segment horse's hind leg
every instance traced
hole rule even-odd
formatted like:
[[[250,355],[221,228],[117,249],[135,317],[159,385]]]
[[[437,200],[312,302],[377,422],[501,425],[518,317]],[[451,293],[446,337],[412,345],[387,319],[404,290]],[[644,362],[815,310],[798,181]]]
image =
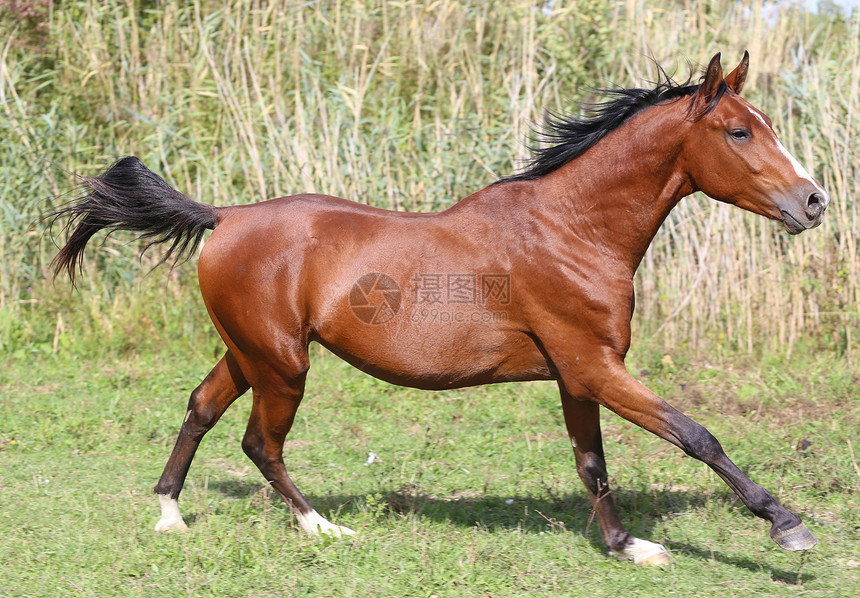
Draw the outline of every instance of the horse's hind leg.
[[[576,458],[577,471],[586,488],[599,524],[604,542],[613,554],[622,558],[631,559],[638,565],[663,565],[669,562],[669,555],[664,546],[633,537],[624,527],[618,515],[614,499],[608,486],[608,476],[603,450],[599,419],[599,405],[589,400],[580,400],[572,396],[560,384],[562,404],[566,424]]]
[[[265,382],[254,386],[253,392],[253,405],[242,445],[246,454],[257,466],[266,479],[294,513],[303,532],[310,534],[323,533],[337,537],[355,534],[351,529],[332,524],[314,510],[292,481],[287,473],[283,458],[283,447],[286,436],[291,428],[299,405],[302,399],[307,368],[307,356],[305,355],[293,372],[280,371],[264,376]]]
[[[188,405],[188,409],[173,450],[155,490],[159,497],[161,508],[161,518],[155,527],[156,531],[183,530],[187,529],[179,510],[177,501],[196,450],[202,438],[217,422],[229,406],[250,387],[241,372],[233,355],[228,351],[198,387],[192,392]]]

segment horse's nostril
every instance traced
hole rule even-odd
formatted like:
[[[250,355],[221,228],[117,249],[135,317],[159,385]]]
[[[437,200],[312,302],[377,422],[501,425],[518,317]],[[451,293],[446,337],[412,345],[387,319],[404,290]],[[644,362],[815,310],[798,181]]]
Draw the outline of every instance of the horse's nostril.
[[[809,219],[814,219],[820,216],[824,208],[824,198],[819,192],[815,192],[810,194],[807,200],[806,214]]]

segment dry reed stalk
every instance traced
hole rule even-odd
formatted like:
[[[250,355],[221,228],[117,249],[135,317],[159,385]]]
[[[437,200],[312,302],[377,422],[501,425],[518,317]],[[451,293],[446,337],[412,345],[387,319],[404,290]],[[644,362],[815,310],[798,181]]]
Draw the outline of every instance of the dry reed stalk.
[[[328,193],[396,209],[436,211],[510,171],[528,154],[522,141],[545,108],[572,110],[571,100],[595,97],[585,85],[636,84],[655,76],[646,55],[683,74],[685,58],[700,65],[717,49],[730,61],[749,48],[754,60],[747,96],[769,114],[786,144],[830,189],[834,202],[822,228],[790,240],[773,224],[703,198],[688,198],[672,213],[645,258],[637,278],[638,330],[648,336],[658,334],[668,347],[686,344],[700,350],[724,344],[750,353],[764,346],[790,352],[801,339],[851,349],[860,311],[860,259],[856,243],[860,222],[853,181],[860,180],[860,149],[855,135],[860,117],[860,18],[828,20],[784,4],[722,0],[711,4],[669,1],[612,3],[605,0],[554,3],[549,16],[533,3],[334,0],[307,5],[298,1],[196,0],[189,4],[167,2],[152,13],[140,13],[134,4],[85,3],[77,14],[58,8],[53,18],[54,71],[46,75],[55,96],[41,92],[26,69],[27,55],[6,51],[0,57],[0,96],[10,132],[21,142],[4,159],[11,172],[29,172],[36,152],[71,170],[88,173],[105,165],[117,154],[137,153],[196,199],[222,205],[308,191]],[[45,274],[51,248],[28,245],[26,218],[8,216],[16,210],[32,219],[37,211],[25,205],[25,193],[12,189],[3,196],[7,209],[0,242],[0,305],[19,306],[23,289]],[[109,286],[147,271],[158,255],[133,268],[135,251],[108,242],[101,251],[119,251],[126,259],[117,267],[95,255],[102,284]],[[58,189],[51,171],[32,183],[45,197]],[[50,125],[39,119],[51,110]]]

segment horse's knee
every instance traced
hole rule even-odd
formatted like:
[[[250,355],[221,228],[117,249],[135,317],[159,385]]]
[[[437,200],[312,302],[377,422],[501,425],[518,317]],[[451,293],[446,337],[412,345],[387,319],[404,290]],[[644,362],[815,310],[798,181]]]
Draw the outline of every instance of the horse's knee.
[[[682,436],[683,450],[689,455],[706,463],[713,463],[725,455],[720,442],[703,426],[690,420],[690,423],[683,432]]]

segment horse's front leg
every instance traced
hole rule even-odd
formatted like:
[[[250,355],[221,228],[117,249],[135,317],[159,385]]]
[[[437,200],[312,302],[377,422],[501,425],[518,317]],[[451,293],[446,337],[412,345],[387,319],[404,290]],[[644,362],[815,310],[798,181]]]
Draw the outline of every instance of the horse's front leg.
[[[599,405],[586,398],[588,393],[582,389],[583,400],[570,394],[563,384],[560,384],[561,398],[566,425],[575,454],[577,471],[586,488],[599,524],[603,539],[612,554],[623,559],[629,559],[640,565],[664,565],[670,562],[669,552],[661,545],[637,538],[631,535],[622,524],[618,515],[615,502],[608,483],[608,475],[604,456],[599,419]]]
[[[628,373],[621,358],[614,356],[604,359],[600,365],[594,363],[586,370],[562,373],[562,379],[566,386],[583,385],[588,388],[599,402],[622,417],[674,444],[691,456],[706,463],[731,487],[749,509],[756,515],[771,522],[770,537],[782,547],[789,550],[804,550],[816,545],[816,540],[797,515],[780,505],[768,491],[753,482],[730,460],[715,437],[705,428],[675,409],[641,384]],[[570,383],[564,382],[564,376],[570,377]]]

